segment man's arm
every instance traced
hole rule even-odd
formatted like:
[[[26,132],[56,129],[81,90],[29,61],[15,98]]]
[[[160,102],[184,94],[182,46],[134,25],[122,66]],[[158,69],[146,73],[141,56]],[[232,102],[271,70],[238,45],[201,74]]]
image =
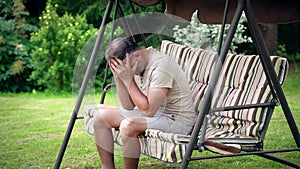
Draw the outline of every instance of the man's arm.
[[[116,87],[118,95],[119,101],[120,99],[121,104],[124,109],[130,110],[134,109],[135,106],[129,94],[127,89],[124,84],[121,80],[122,79],[116,78],[115,79]]]
[[[122,107],[125,109],[131,110],[134,109],[135,106],[130,97],[126,87],[125,86],[123,82],[119,77],[115,70],[115,68],[111,60],[109,63],[110,67],[114,77],[117,91],[119,100],[120,100]]]
[[[169,89],[167,88],[150,88],[149,87],[148,92],[146,97],[139,89],[133,79],[128,86],[127,88],[130,96],[131,97],[133,102],[138,108],[142,113],[144,116],[153,117],[155,114],[159,109],[162,103],[166,103],[166,96],[168,92]]]
[[[116,85],[119,98],[121,103],[123,107],[124,108],[129,110],[134,108],[136,106],[142,113],[145,116],[151,117],[155,115],[155,114],[158,110],[160,108],[161,104],[166,102],[166,96],[169,89],[167,88],[150,88],[149,87],[148,92],[146,97],[140,90],[133,79],[131,81],[127,88],[126,86],[125,86],[121,79],[117,78],[116,81]]]
[[[143,113],[144,116],[150,116],[150,117],[154,116],[157,111],[160,107],[162,103],[166,102],[166,96],[168,92],[169,88],[150,88],[149,87],[148,92],[146,97],[140,90],[134,80],[134,75],[136,71],[138,62],[135,62],[133,66],[130,65],[130,59],[128,54],[127,53],[126,58],[127,62],[124,62],[118,59],[113,59],[111,62],[111,67],[114,72],[114,74],[118,77],[121,82],[118,83],[123,85],[119,85],[119,90],[120,94],[124,94],[119,96],[122,97],[123,102],[125,102],[124,98],[131,98],[132,107],[133,106],[137,106],[139,110]],[[124,97],[128,92],[128,96]],[[127,103],[126,106],[128,106]]]

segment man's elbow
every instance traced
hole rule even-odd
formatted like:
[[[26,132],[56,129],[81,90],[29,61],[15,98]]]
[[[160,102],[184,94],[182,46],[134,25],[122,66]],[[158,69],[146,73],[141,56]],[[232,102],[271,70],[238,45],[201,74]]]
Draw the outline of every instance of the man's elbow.
[[[141,110],[142,114],[147,117],[154,117],[154,116],[156,113],[156,111],[152,111],[151,109],[143,109],[145,110]]]

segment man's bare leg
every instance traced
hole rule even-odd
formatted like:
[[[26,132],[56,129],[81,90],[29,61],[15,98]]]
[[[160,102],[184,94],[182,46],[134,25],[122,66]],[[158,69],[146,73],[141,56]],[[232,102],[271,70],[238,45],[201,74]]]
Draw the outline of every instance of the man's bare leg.
[[[105,131],[105,129],[100,129],[102,130],[97,130],[97,132],[95,132],[95,139],[96,144],[99,156],[100,156],[102,167],[102,169],[115,169],[114,158],[114,153],[113,155],[114,147],[111,130],[109,131]],[[101,141],[100,143],[100,140],[102,138],[103,138]],[[96,134],[97,133],[102,133],[100,134]],[[106,148],[101,148],[104,147]],[[98,138],[100,139],[97,139]]]
[[[114,161],[114,153],[113,155],[114,149],[114,145],[112,133],[111,128],[119,127],[120,126],[120,122],[124,119],[120,114],[118,109],[112,108],[104,108],[106,109],[101,109],[100,108],[99,113],[95,114],[94,121],[94,129],[95,141],[102,164],[102,169],[113,169],[115,168]]]
[[[130,138],[124,139],[124,135],[122,138],[123,145],[123,149],[124,169],[137,169],[138,167],[139,160],[140,154],[140,144],[138,138]]]
[[[122,144],[123,149],[124,167],[126,169],[137,169],[138,167],[139,158],[141,153],[140,148],[140,143],[138,137],[141,134],[146,130],[147,126],[146,121],[144,118],[136,117],[134,118],[129,119],[131,120],[125,119],[123,120],[120,125],[120,132],[122,140],[123,146]]]

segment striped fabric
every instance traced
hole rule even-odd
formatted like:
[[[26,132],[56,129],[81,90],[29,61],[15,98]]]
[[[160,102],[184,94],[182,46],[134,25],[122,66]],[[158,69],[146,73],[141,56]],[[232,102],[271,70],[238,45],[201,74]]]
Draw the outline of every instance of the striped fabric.
[[[141,153],[148,156],[170,163],[180,163],[182,160],[187,147],[188,142],[190,138],[190,136],[186,135],[167,133],[165,133],[161,131],[153,129],[145,130],[145,134],[140,136],[139,139],[141,147]],[[113,129],[113,132],[114,140],[117,144],[122,145],[122,143],[119,130]]]
[[[94,130],[93,125],[94,121],[93,116],[94,118],[94,113],[97,113],[98,110],[97,105],[88,105],[84,107],[84,128],[86,132],[93,135],[94,134]]]
[[[206,140],[203,144],[208,150],[222,154],[237,153],[242,150],[249,151],[259,150],[257,145],[263,141],[262,131],[268,127],[265,126],[268,113],[272,113],[270,108],[252,108],[252,109],[212,112],[210,116],[205,136]],[[271,102],[272,96],[258,56],[254,55],[234,55],[228,54],[222,67],[222,71],[213,94],[212,108],[218,108],[228,106],[262,103]],[[174,59],[185,72],[188,81],[189,81],[194,101],[195,110],[197,111],[201,105],[209,83],[214,66],[214,62],[218,53],[201,49],[194,49],[168,41],[163,41],[161,47],[161,51]],[[140,138],[141,150],[143,154],[159,159],[166,162],[176,163],[181,162],[188,144],[190,137],[189,135],[166,133],[156,130],[149,129]],[[286,59],[278,56],[272,56],[271,60],[277,74],[279,82],[282,84],[287,74],[288,64]],[[85,114],[85,123],[87,132],[93,135],[92,118],[93,114],[97,111],[95,106],[86,107]],[[120,138],[118,130],[114,130],[114,138],[116,143],[121,144]]]
[[[217,56],[217,53],[201,49],[194,49],[190,48],[168,41],[163,41],[161,47],[161,52],[173,58],[182,68],[185,72],[191,88],[194,103],[195,107],[195,111],[198,111],[198,108],[201,104],[203,100],[203,96],[205,95],[210,77],[214,62]]]
[[[167,55],[174,59],[180,66],[186,73],[185,69],[187,68],[187,60],[189,60],[190,55],[195,51],[190,48],[182,45],[173,45],[173,43],[169,41],[163,41],[162,45],[161,46],[161,51],[162,53]]]
[[[272,98],[268,83],[258,56],[231,55],[227,57],[223,66],[223,76],[221,76],[216,90],[214,96],[213,107],[220,107],[251,104],[270,102]],[[214,130],[210,130],[209,133],[215,137],[227,137],[248,136],[256,139],[260,139],[260,134],[265,123],[265,119],[268,108],[251,108],[253,109],[248,109],[232,111],[223,111],[212,114],[209,128],[214,128]],[[287,70],[286,69],[287,65],[286,59],[278,57],[271,57],[273,65],[277,74],[282,70],[279,80],[282,85]],[[221,130],[225,132],[216,131],[215,129]]]

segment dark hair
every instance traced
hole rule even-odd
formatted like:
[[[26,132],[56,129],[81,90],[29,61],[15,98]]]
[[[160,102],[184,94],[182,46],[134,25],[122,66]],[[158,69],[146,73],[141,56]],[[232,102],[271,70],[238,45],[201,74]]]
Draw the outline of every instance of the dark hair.
[[[131,37],[127,38],[117,38],[115,39],[107,46],[105,54],[106,59],[109,60],[113,58],[114,57],[116,57],[122,60],[126,58],[126,53],[130,54],[130,53],[139,48],[138,44],[136,42],[135,43]]]

